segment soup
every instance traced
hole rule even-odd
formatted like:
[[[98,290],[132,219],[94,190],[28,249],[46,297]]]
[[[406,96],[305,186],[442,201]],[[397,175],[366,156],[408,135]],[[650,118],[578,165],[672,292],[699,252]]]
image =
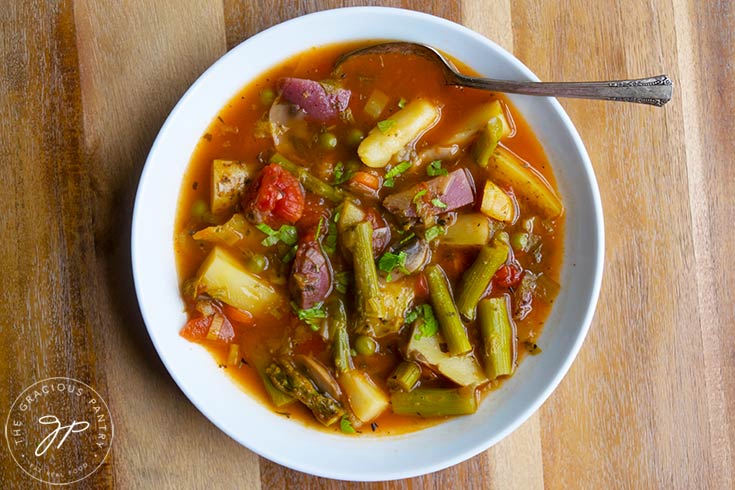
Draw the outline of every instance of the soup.
[[[541,147],[520,114],[502,95],[444,85],[439,69],[421,57],[396,54],[368,55],[353,58],[334,69],[336,57],[366,43],[315,47],[275,67],[242,89],[219,113],[197,145],[181,189],[175,231],[175,246],[182,293],[189,319],[180,335],[209,349],[215,361],[251,394],[280,414],[322,429],[349,434],[398,434],[420,429],[451,417],[472,414],[483,398],[512,374],[524,356],[541,352],[536,342],[557,292],[563,237],[563,204],[554,188],[554,177]]]

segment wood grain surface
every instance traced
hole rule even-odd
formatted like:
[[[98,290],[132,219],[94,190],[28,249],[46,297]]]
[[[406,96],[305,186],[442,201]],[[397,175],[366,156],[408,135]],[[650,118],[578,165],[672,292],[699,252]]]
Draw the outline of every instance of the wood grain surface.
[[[92,1],[4,1],[0,7],[0,231],[6,242],[0,257],[0,333],[0,420],[4,420],[15,398],[34,381],[53,376],[70,376],[94,386],[109,403],[115,425],[114,447],[102,469],[71,488],[387,488],[507,488],[552,489],[589,488],[731,489],[735,484],[735,252],[730,242],[735,214],[735,3],[727,0],[586,1],[456,0],[363,2],[341,1],[190,0]],[[544,80],[631,78],[666,72],[675,81],[675,98],[663,109],[602,102],[561,101],[586,143],[600,184],[606,223],[605,275],[598,308],[589,336],[568,375],[540,411],[503,442],[472,459],[441,472],[409,480],[372,484],[345,483],[304,475],[258,457],[223,434],[194,408],[172,381],[154,351],[138,311],[130,273],[129,232],[134,192],[147,152],[164,119],[183,92],[217,58],[249,36],[289,18],[327,8],[365,4],[395,6],[425,11],[463,24],[489,37],[515,54]],[[44,488],[17,467],[3,441],[0,447],[0,489]]]

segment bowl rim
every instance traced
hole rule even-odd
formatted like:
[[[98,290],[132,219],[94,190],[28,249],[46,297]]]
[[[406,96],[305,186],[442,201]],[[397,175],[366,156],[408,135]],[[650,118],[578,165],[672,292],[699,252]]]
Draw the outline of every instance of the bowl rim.
[[[409,478],[441,470],[466,460],[489,448],[514,431],[535,413],[557,387],[575,360],[590,328],[600,293],[604,263],[604,226],[601,199],[597,182],[588,153],[575,126],[557,99],[547,98],[579,153],[583,171],[589,183],[595,225],[592,238],[596,240],[597,246],[594,258],[594,275],[588,303],[585,309],[579,331],[562,364],[543,390],[537,393],[530,404],[516,414],[511,423],[493,437],[432,464],[419,464],[404,471],[383,472],[376,475],[373,470],[367,470],[363,474],[345,473],[340,470],[308,465],[265,450],[215,419],[186,386],[172,367],[166,354],[166,346],[162,345],[152,326],[152,320],[141,293],[143,274],[139,267],[138,253],[146,250],[139,225],[143,211],[140,204],[144,188],[155,161],[155,157],[162,138],[199,86],[205,84],[215,70],[248,46],[277,30],[339,15],[382,14],[393,16],[403,16],[441,25],[457,32],[458,36],[468,36],[485,44],[488,48],[496,51],[527,76],[529,80],[539,81],[538,77],[511,53],[492,41],[462,25],[440,17],[416,11],[397,8],[368,6],[364,7],[347,7],[320,11],[290,19],[261,31],[237,45],[214,62],[187,90],[170,112],[151,147],[141,174],[136,194],[131,227],[131,263],[138,305],[149,335],[158,355],[172,379],[195,407],[211,422],[230,437],[249,449],[270,460],[295,470],[323,477],[355,481],[382,481]],[[177,181],[177,196],[180,191],[180,181]],[[273,66],[281,62],[286,58],[274,61]],[[241,86],[249,83],[249,79],[243,81]]]

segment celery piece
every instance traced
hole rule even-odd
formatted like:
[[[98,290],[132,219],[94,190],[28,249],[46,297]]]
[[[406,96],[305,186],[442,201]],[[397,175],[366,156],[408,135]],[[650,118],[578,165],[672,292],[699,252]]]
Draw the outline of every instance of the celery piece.
[[[406,361],[402,361],[395,369],[389,377],[387,381],[387,385],[391,391],[403,390],[404,391],[411,391],[417,384],[421,375],[421,368],[414,362]]]
[[[378,119],[389,102],[389,96],[380,90],[374,89],[371,93],[366,102],[364,108],[365,113],[374,119]]]

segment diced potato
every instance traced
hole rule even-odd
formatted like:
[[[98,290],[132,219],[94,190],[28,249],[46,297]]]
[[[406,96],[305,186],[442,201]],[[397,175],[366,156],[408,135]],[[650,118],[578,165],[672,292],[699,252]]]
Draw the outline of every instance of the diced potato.
[[[447,228],[446,232],[440,239],[443,244],[459,246],[481,246],[488,243],[494,233],[494,228],[487,216],[480,213],[458,214],[456,221]]]
[[[369,167],[380,168],[385,167],[390,161],[393,156],[437,122],[440,116],[438,108],[430,102],[422,99],[418,99],[409,103],[402,109],[391,115],[389,120],[383,121],[386,127],[381,131],[380,127],[376,126],[361,143],[358,148],[358,154],[363,163]]]
[[[444,144],[449,145],[458,145],[461,147],[468,145],[475,136],[482,130],[486,130],[488,126],[493,120],[497,120],[501,124],[500,139],[506,137],[511,133],[512,129],[509,122],[504,113],[501,103],[497,100],[479,106],[468,114],[461,124],[452,132],[453,136]],[[497,127],[495,122],[492,127]]]
[[[349,370],[340,375],[338,382],[345,393],[353,412],[358,419],[365,423],[371,422],[385,411],[389,405],[389,401],[387,395],[379,388],[374,384],[367,374],[357,370]]]
[[[364,112],[374,119],[378,118],[384,110],[389,100],[389,96],[380,90],[374,89],[368,98],[364,107]]]
[[[564,208],[558,196],[538,173],[514,154],[500,145],[495,151],[488,164],[488,171],[497,182],[507,185],[512,186],[522,207],[526,202],[543,213],[547,218],[555,218],[562,214]]]
[[[485,184],[481,205],[481,212],[486,215],[494,219],[508,223],[512,223],[515,217],[515,206],[510,196],[494,183],[488,179]]]
[[[340,212],[340,216],[337,225],[339,232],[342,233],[353,227],[366,219],[366,213],[350,199],[344,201],[344,203]]]
[[[459,385],[464,386],[484,383],[488,381],[477,361],[471,353],[462,355],[453,356],[441,350],[441,345],[444,341],[439,332],[432,336],[420,336],[418,326],[413,330],[407,350],[408,357],[428,366]]]
[[[235,247],[248,254],[265,253],[266,249],[261,243],[263,235],[257,228],[245,219],[243,215],[236,213],[227,222],[221,225],[210,226],[199,231],[192,236],[196,240],[205,241]]]
[[[205,292],[214,298],[230,305],[248,312],[255,316],[267,313],[275,316],[281,310],[284,300],[276,290],[261,278],[247,271],[237,258],[219,246],[215,246],[200,267],[197,277],[197,284],[199,291]]]
[[[236,204],[240,197],[246,186],[254,177],[258,169],[258,165],[229,160],[215,159],[212,164],[211,211],[216,214],[226,211]]]

